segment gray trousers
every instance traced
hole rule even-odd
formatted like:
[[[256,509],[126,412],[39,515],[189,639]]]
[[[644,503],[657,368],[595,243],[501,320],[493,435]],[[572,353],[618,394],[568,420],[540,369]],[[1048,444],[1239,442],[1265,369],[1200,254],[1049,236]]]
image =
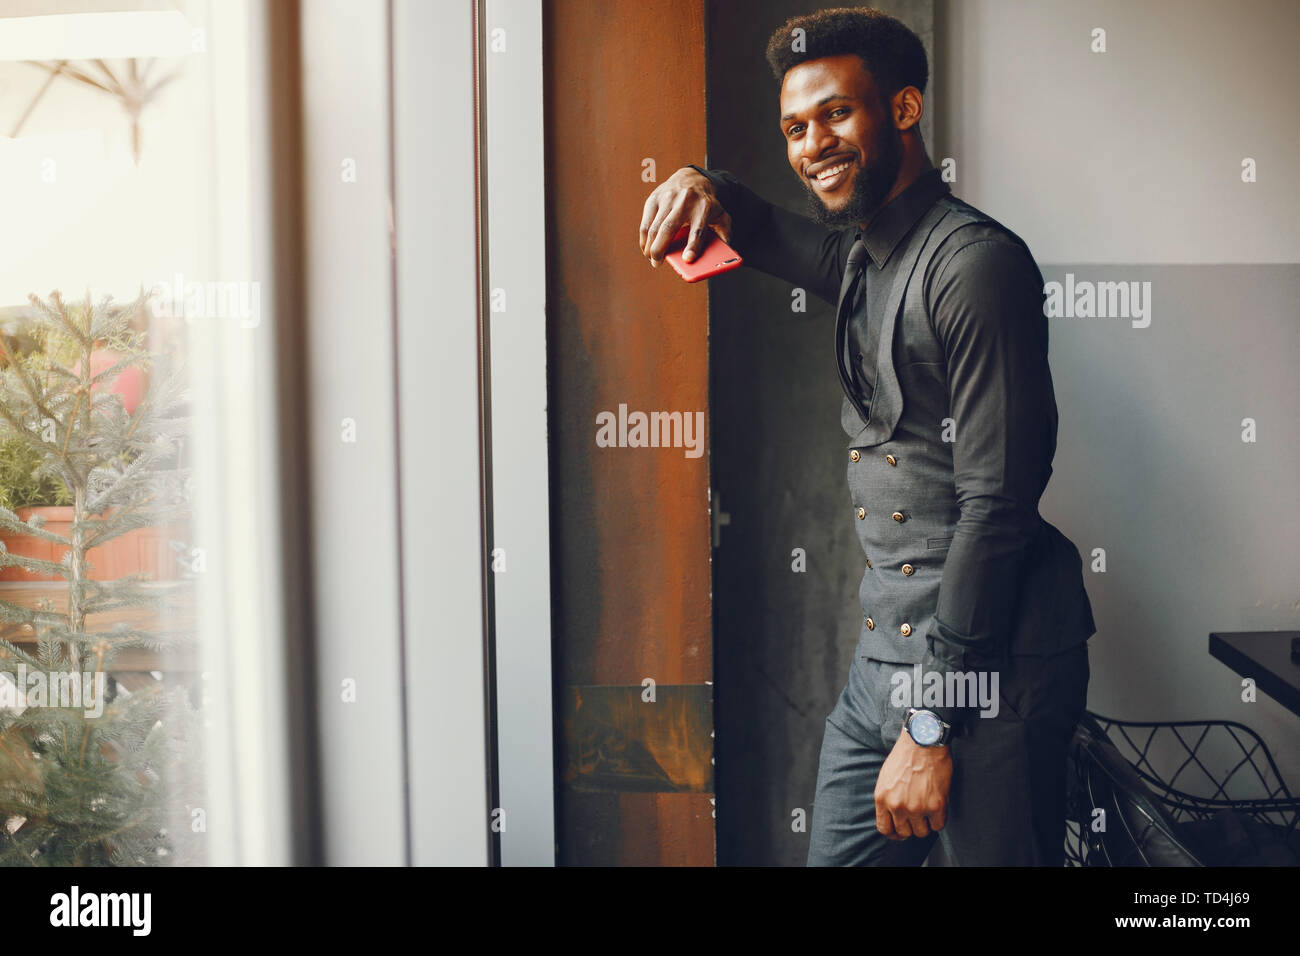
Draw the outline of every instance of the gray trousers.
[[[856,656],[846,685],[825,724],[810,835],[808,866],[919,866],[939,838],[950,865],[1062,866],[1064,857],[1066,764],[1069,741],[1086,704],[1089,669],[1086,642],[1050,657],[1013,656],[987,665],[999,672],[999,710],[995,717],[968,716],[964,732],[950,741],[954,770],[945,828],[937,834],[891,841],[876,830],[874,796],[878,772],[899,736],[906,706],[896,706],[894,675],[913,667]]]

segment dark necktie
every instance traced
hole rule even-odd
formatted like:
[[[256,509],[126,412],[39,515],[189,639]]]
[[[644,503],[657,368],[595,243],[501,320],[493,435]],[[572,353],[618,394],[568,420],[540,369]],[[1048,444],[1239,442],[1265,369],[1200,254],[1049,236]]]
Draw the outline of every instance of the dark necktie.
[[[858,409],[864,421],[868,416],[863,394],[854,381],[852,359],[848,347],[848,333],[858,289],[865,271],[867,251],[860,234],[852,246],[846,264],[837,309],[836,332],[836,353],[838,370],[845,393]]]

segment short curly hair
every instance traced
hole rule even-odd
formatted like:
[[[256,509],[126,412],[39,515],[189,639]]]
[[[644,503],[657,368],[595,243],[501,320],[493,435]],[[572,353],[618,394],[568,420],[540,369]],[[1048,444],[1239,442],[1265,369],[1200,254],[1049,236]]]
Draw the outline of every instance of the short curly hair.
[[[825,9],[806,15],[792,17],[772,34],[767,44],[766,57],[776,79],[780,83],[789,69],[803,62],[830,56],[849,54],[857,54],[875,81],[883,103],[887,104],[898,90],[912,85],[924,94],[929,76],[928,58],[922,43],[917,35],[899,20],[873,8],[850,7]],[[796,29],[802,30],[800,49],[795,49]]]

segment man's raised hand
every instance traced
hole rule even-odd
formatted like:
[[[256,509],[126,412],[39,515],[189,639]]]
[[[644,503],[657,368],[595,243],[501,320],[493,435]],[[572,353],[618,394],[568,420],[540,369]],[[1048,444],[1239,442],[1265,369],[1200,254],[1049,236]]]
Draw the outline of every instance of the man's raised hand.
[[[645,201],[639,232],[639,243],[642,252],[656,268],[674,237],[683,224],[688,224],[690,229],[683,255],[684,261],[689,262],[695,259],[705,244],[704,228],[711,227],[726,242],[730,242],[731,218],[719,202],[707,177],[690,167],[683,167],[658,186]]]

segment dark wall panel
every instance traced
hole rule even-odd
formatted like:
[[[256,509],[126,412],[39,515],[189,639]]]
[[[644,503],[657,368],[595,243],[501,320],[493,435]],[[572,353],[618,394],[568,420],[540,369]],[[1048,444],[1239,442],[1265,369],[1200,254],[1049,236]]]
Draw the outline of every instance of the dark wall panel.
[[[714,485],[722,509],[729,517],[714,557],[718,858],[719,864],[804,865],[808,833],[794,823],[810,819],[824,719],[844,685],[861,624],[856,595],[864,560],[850,516],[845,438],[839,424],[840,388],[833,360],[834,309],[809,296],[806,313],[792,312],[791,285],[743,268],[712,281],[710,323]],[[709,167],[728,169],[768,200],[803,213],[804,193],[788,163],[779,127],[779,86],[763,58],[768,36],[790,16],[832,5],[807,0],[713,0],[709,4]],[[871,3],[906,22],[931,49],[933,0]],[[806,553],[806,571],[792,570],[795,548]],[[929,145],[931,100],[927,97],[923,134]]]

